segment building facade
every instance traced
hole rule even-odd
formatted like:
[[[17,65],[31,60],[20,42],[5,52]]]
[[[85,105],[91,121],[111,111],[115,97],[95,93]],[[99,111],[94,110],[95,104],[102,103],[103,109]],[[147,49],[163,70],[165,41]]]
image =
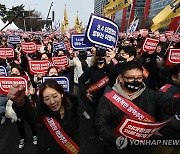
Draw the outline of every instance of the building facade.
[[[138,29],[142,28],[146,28],[149,29],[152,24],[152,18],[153,18],[160,12],[168,5],[169,5],[172,0],[133,0],[133,4],[127,8],[124,8],[124,9],[117,12],[115,17],[115,21],[119,26],[121,31],[126,31],[128,25],[134,18],[134,16],[138,16],[136,18],[140,20],[139,22]]]
[[[107,4],[108,0],[95,0],[94,3],[94,13],[97,15],[103,15],[103,10],[105,5]]]
[[[152,19],[160,12],[168,5],[169,5],[172,0],[157,0],[159,1],[155,0],[151,0],[151,3],[149,13],[148,20],[147,24],[150,25],[154,24],[152,23]]]

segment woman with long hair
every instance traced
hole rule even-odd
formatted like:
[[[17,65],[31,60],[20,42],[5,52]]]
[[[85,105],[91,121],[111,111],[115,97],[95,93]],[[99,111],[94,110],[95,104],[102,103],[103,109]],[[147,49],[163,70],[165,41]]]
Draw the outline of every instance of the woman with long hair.
[[[37,123],[37,127],[38,145],[37,152],[38,154],[45,153],[78,153],[79,149],[78,145],[79,141],[79,124],[81,112],[80,113],[79,103],[81,100],[76,96],[64,91],[63,87],[56,82],[56,81],[52,79],[48,79],[40,86],[39,99],[39,106],[37,107],[38,111],[30,105],[29,101],[24,95],[24,88],[19,85],[14,85],[9,89],[8,96],[14,103],[14,109],[18,117],[22,117],[23,119],[28,120],[30,116],[36,118]]]

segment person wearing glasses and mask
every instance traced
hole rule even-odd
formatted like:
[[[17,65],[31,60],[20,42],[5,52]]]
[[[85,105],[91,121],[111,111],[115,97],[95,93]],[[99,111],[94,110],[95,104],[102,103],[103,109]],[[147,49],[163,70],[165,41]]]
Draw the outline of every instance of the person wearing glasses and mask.
[[[112,99],[115,95],[122,100],[118,104],[122,104],[123,101],[128,103],[132,106],[136,106],[135,108],[138,114],[137,115],[141,114],[149,119],[153,119],[154,122],[161,121],[160,117],[164,113],[168,114],[172,116],[176,113],[180,113],[180,99],[175,99],[170,96],[159,91],[154,91],[146,87],[143,81],[143,73],[142,66],[135,61],[131,61],[123,64],[120,69],[120,73],[117,78],[116,82],[112,88],[107,87],[103,96],[101,97],[96,114],[95,122],[95,126],[100,136],[104,137],[107,142],[107,151],[112,154],[120,153],[127,154],[134,153],[132,154],[141,153],[141,154],[145,153],[147,154],[152,152],[154,150],[154,146],[147,146],[131,144],[130,141],[124,145],[123,143],[125,140],[122,141],[120,136],[114,133],[119,124],[122,126],[120,123],[125,116],[128,116],[133,119],[137,119],[135,117],[136,114],[133,116],[127,112],[128,106],[126,111],[116,105],[116,99]],[[155,139],[153,134],[150,139]],[[125,147],[121,147],[122,144]],[[126,138],[127,140],[130,138]]]
[[[131,46],[127,45],[129,46],[124,46],[120,48],[119,49],[117,55],[117,59],[119,63],[120,66],[122,63],[134,60],[136,56],[136,51],[134,47],[132,46]]]

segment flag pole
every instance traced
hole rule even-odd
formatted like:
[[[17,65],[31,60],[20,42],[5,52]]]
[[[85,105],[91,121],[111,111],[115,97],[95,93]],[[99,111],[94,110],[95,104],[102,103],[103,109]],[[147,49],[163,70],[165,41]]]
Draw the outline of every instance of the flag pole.
[[[127,32],[129,27],[130,21],[130,16],[132,12],[133,6],[133,0],[131,0],[131,7],[129,16],[128,23],[126,30],[126,39],[124,40],[127,40]]]
[[[171,40],[164,54],[164,57],[167,53],[167,52],[173,41],[173,37],[171,37]],[[178,31],[180,27],[180,22],[179,24],[174,34],[176,34]]]

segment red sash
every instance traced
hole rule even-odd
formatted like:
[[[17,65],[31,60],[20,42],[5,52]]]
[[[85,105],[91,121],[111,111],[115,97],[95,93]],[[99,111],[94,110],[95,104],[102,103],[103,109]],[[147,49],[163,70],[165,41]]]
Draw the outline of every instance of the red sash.
[[[171,89],[172,85],[170,84],[165,84],[164,86],[159,89],[159,90],[163,92],[167,92],[170,87]],[[177,93],[172,96],[175,98],[180,98],[180,93]]]
[[[180,98],[180,93],[176,93],[178,94],[173,95],[174,98]]]
[[[105,96],[107,98],[117,107],[125,113],[130,117],[134,119],[136,119],[142,121],[151,122],[155,122],[155,121],[154,117],[153,117],[142,110],[129,100],[121,96],[113,90],[111,91],[106,93]]]
[[[173,85],[169,84],[165,84],[164,86],[159,89],[159,90],[163,92],[167,92],[167,90]]]
[[[57,119],[55,119],[51,117],[42,117],[43,120],[46,126],[55,140],[56,140],[60,147],[61,147],[69,154],[77,154],[79,152],[79,148],[76,144],[62,129],[60,125],[56,120]]]
[[[96,83],[89,86],[88,91],[90,93],[94,92],[106,86],[109,82],[109,79],[106,75],[105,77]]]

